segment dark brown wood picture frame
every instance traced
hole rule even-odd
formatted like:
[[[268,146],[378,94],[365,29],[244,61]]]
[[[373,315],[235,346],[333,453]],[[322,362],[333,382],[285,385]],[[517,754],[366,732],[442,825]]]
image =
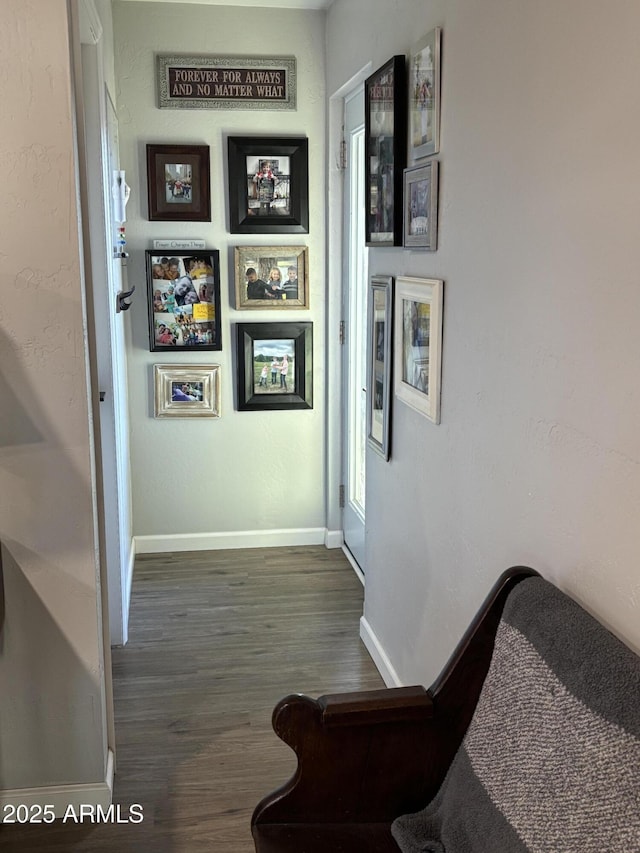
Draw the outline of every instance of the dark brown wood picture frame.
[[[249,137],[229,136],[228,141],[229,214],[229,229],[231,233],[256,234],[309,233],[308,193],[308,139],[304,137]]]
[[[365,80],[365,159],[366,167],[365,190],[366,218],[366,245],[370,247],[391,246],[403,246],[403,171],[406,165],[407,133],[406,60],[405,55],[396,55]]]
[[[148,208],[150,221],[211,221],[210,185],[210,164],[209,145],[165,145],[148,144],[146,148],[147,164]]]

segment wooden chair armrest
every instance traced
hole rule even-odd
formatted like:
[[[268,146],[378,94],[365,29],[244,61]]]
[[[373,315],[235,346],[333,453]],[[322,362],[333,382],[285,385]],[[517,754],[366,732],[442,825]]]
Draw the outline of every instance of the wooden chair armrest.
[[[278,736],[294,750],[298,759],[297,771],[288,783],[262,800],[254,811],[252,822],[254,837],[260,836],[260,828],[268,826],[267,834],[279,826],[306,824],[338,824],[384,825],[401,814],[419,810],[435,796],[470,723],[490,663],[496,631],[506,599],[515,585],[538,573],[526,567],[514,567],[501,574],[443,670],[429,690],[417,687],[324,696],[317,700],[294,694],[283,699],[274,710],[273,725]],[[280,849],[263,845],[260,850]]]
[[[434,740],[437,729],[431,697],[421,686],[377,691],[322,696],[318,701],[299,695],[287,696],[277,705],[273,717],[273,725],[278,736],[294,750],[298,759],[297,771],[287,784],[262,800],[254,812],[252,824],[360,822],[391,820],[399,814],[418,809],[434,795],[448,769],[438,761],[439,750]]]
[[[319,698],[318,703],[322,710],[322,720],[325,726],[362,725],[376,725],[394,722],[424,721],[433,716],[433,703],[431,697],[421,685],[410,687],[386,689],[337,694],[328,694]]]

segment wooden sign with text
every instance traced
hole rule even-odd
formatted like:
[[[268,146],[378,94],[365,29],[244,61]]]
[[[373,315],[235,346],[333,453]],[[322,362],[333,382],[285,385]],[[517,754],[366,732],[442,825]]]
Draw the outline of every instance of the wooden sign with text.
[[[269,57],[265,58],[200,56],[174,56],[159,54],[157,58],[159,108],[216,109],[296,109],[296,57]]]

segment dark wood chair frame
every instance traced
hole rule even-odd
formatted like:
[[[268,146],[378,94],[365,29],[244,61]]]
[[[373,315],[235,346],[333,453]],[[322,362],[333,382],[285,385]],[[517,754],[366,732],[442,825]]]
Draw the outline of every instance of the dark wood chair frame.
[[[496,630],[508,595],[519,582],[538,573],[526,567],[514,567],[502,573],[437,680],[426,690],[421,686],[327,695],[315,700],[297,693],[280,700],[273,713],[273,728],[280,738],[294,750],[299,761],[296,772],[289,782],[265,798],[257,805],[252,818],[252,830],[257,853],[365,853],[397,849],[390,835],[390,824],[397,816],[422,809],[437,792],[469,726],[491,659]]]

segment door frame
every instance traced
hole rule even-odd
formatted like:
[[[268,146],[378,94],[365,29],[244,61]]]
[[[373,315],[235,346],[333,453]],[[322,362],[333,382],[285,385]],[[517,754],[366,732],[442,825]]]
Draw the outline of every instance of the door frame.
[[[343,293],[342,316],[345,326],[343,337],[343,416],[342,525],[344,540],[343,549],[362,581],[365,570],[365,495],[363,489],[366,478],[366,370],[368,250],[365,245],[365,194],[364,190],[365,126],[365,87],[360,85],[344,98],[344,145],[346,157],[343,205],[344,215],[343,256]]]
[[[327,368],[326,394],[327,422],[325,473],[326,489],[326,530],[325,545],[329,548],[339,548],[343,547],[342,512],[340,505],[340,486],[342,482],[343,454],[343,439],[342,412],[343,406],[342,377],[343,348],[340,342],[340,325],[342,318],[343,290],[343,193],[344,173],[340,166],[342,133],[345,97],[361,86],[373,69],[370,61],[329,97],[328,118],[327,172],[328,177],[327,212],[327,292],[332,294],[332,298],[327,300],[326,318]]]
[[[73,90],[72,94],[76,137],[75,159],[78,178],[80,221],[79,225],[82,247],[84,291],[87,333],[85,342],[90,379],[90,395],[93,462],[96,492],[95,499],[95,520],[98,550],[100,606],[99,611],[99,627],[101,631],[102,670],[101,674],[105,707],[105,725],[103,733],[106,749],[105,781],[111,803],[115,765],[115,727],[111,654],[111,636],[109,626],[109,608],[105,559],[105,522],[102,498],[103,490],[103,474],[99,451],[100,441],[100,418],[98,396],[96,388],[98,372],[95,347],[92,342],[95,319],[93,299],[93,269],[91,231],[89,220],[89,179],[87,167],[88,152],[91,148],[90,135],[85,122],[86,114],[85,85],[93,85],[100,62],[99,42],[102,35],[100,20],[92,1],[67,0],[69,23],[69,43]],[[87,45],[93,45],[93,53],[84,51]]]

